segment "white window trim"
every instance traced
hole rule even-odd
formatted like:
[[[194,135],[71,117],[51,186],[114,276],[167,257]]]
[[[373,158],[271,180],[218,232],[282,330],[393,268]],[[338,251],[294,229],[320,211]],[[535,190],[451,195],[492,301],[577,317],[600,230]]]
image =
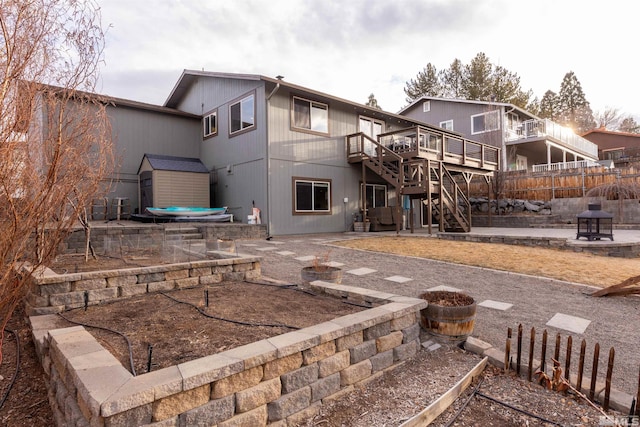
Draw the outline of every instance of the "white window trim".
[[[293,213],[297,215],[303,214],[331,214],[332,210],[332,193],[332,184],[331,180],[322,179],[304,178],[297,178],[293,177]],[[315,209],[315,201],[312,200],[312,205],[313,205],[311,210],[297,210],[297,183],[312,183],[312,192],[311,196],[313,197],[314,194],[313,189],[316,184],[321,184],[326,186],[328,191],[327,198],[328,198],[327,202],[327,209]]]
[[[218,129],[217,110],[216,110],[212,112],[203,117],[203,137],[206,138],[211,137],[217,135],[218,131]],[[211,118],[215,116],[215,126],[211,127]],[[210,131],[208,134],[207,131],[207,124],[209,127]]]
[[[372,190],[372,195],[374,199],[373,201],[374,206],[367,206],[367,210],[372,208],[376,206],[375,199],[376,189],[379,188],[383,188],[384,190],[384,206],[385,208],[388,204],[389,192],[388,187],[384,184],[373,184],[367,183],[365,187],[373,189]],[[362,201],[362,188],[363,184],[361,182],[360,186],[359,203],[360,201],[359,206],[363,206]]]
[[[381,126],[381,130],[380,134],[385,132],[386,124],[384,121],[361,115],[359,118],[358,123],[358,127],[360,127],[360,121],[362,120],[371,122],[372,126],[372,130],[374,129],[373,125],[375,124],[379,124]],[[366,135],[368,136],[375,140],[377,140],[377,134],[376,136],[370,135]],[[359,129],[360,132],[363,132],[362,129]]]
[[[428,100],[423,102],[423,112],[430,112],[431,108],[430,107],[430,101]]]
[[[229,122],[229,135],[231,136],[246,132],[255,128],[256,126],[256,108],[255,93],[251,93],[236,100],[229,104],[228,110]],[[242,123],[244,123],[242,116],[242,103],[250,99],[253,99],[253,122],[250,126],[242,127]],[[238,105],[236,104],[240,104],[240,115],[241,129],[232,132],[232,119],[231,110],[233,106]]]
[[[442,121],[439,123],[439,127],[440,127],[447,130],[454,130],[453,125],[453,120],[451,119],[449,120]],[[450,124],[450,127],[446,127],[447,124]]]
[[[291,103],[291,128],[299,131],[317,134],[322,135],[329,135],[330,131],[329,109],[329,105],[325,103],[314,101],[309,99],[293,95]],[[296,126],[295,117],[295,110],[294,108],[296,99],[297,100],[309,103],[309,115],[310,113],[309,122],[309,128],[304,127]],[[313,119],[311,111],[314,106],[318,108],[326,110],[326,131],[320,131],[312,129],[312,119]]]
[[[470,117],[471,125],[471,133],[472,135],[499,130],[500,128],[500,121],[499,110],[495,110],[479,114],[473,115]],[[474,127],[474,118],[482,116],[486,117],[484,118],[485,129],[480,131],[476,131]],[[487,117],[494,114],[495,118],[495,127],[488,129],[486,127],[487,121]]]

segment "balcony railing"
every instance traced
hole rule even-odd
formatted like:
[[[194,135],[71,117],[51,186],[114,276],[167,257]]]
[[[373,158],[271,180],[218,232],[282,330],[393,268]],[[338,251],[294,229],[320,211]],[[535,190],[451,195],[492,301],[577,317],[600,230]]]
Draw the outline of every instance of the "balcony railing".
[[[511,129],[507,130],[507,141],[537,137],[551,137],[560,142],[568,148],[576,151],[580,153],[594,158],[598,158],[598,149],[597,145],[577,135],[570,129],[559,125],[551,120],[545,119],[541,120],[533,119],[522,122],[517,129]]]
[[[417,126],[383,134],[378,137],[378,144],[400,155],[407,154],[418,157],[433,158],[451,163],[483,168],[493,170],[497,169],[500,161],[500,149],[493,146],[476,142],[444,132],[439,132],[421,126]],[[375,143],[371,140],[363,139],[361,134],[347,135],[348,156],[365,154],[370,157],[375,155]]]
[[[578,160],[580,161],[558,162],[559,163],[542,164],[532,165],[532,172],[537,172],[556,171],[569,169],[602,166],[598,163],[590,160]]]

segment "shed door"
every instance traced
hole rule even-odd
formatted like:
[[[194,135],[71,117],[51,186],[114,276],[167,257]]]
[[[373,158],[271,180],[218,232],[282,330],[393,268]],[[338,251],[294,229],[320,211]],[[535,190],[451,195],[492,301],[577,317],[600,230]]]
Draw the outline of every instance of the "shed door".
[[[139,213],[144,213],[147,207],[153,207],[153,201],[152,178],[152,171],[146,171],[140,173],[140,184],[141,212]]]

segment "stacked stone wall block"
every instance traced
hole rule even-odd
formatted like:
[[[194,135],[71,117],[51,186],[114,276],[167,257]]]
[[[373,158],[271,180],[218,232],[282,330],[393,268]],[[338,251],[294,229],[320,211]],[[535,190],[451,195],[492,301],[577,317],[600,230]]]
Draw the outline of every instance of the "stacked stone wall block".
[[[165,273],[161,272],[157,272],[155,273],[139,274],[137,278],[137,282],[140,283],[145,283],[160,282],[165,281]]]
[[[173,417],[203,405],[209,402],[210,394],[210,384],[206,384],[199,387],[178,393],[153,402],[153,421],[159,421]]]
[[[318,360],[319,373],[319,377],[322,378],[329,376],[338,372],[344,369],[350,365],[350,350],[344,350],[344,351],[337,353],[322,360]]]
[[[377,351],[375,339],[370,341],[366,341],[350,349],[350,364],[356,364],[375,355]]]
[[[147,292],[152,293],[150,292],[168,291],[173,290],[175,287],[175,281],[163,281],[159,282],[155,282],[147,283]]]
[[[379,323],[364,330],[363,335],[365,341],[374,340],[390,333],[391,333],[391,321],[387,322]]]
[[[343,387],[357,383],[371,375],[372,371],[372,365],[371,360],[367,359],[358,363],[350,365],[350,366],[340,372],[341,380],[341,387]]]
[[[279,376],[270,380],[264,381],[254,386],[241,391],[236,392],[236,412],[239,413],[250,411],[263,406],[266,408],[267,404],[281,398],[281,381]]]
[[[302,352],[298,352],[272,361],[265,362],[264,369],[263,379],[266,380],[278,377],[287,372],[292,371],[301,367],[303,362]]]
[[[419,340],[420,332],[420,327],[418,323],[414,323],[414,324],[402,330],[403,335],[403,339],[402,344],[406,344],[412,341],[414,341]]]
[[[250,388],[260,383],[263,377],[263,366],[256,366],[256,367],[248,369],[221,379],[215,382],[212,389],[211,399],[218,399],[237,392],[243,390]]]
[[[396,331],[403,330],[417,323],[417,316],[415,312],[404,315],[398,318],[391,319],[390,325],[391,331]]]
[[[381,353],[394,348],[402,344],[404,337],[402,331],[396,331],[386,335],[382,336],[376,339],[376,352]]]
[[[332,355],[336,353],[336,348],[335,341],[332,340],[322,344],[310,348],[302,352],[303,358],[303,364],[308,365],[313,364]]]
[[[311,388],[311,401],[314,402],[321,400],[339,391],[341,387],[341,377],[339,372],[320,379],[314,383],[310,384]]]
[[[221,283],[223,280],[222,274],[218,273],[214,274],[213,274],[205,276],[201,276],[199,279],[199,284],[204,286],[209,285]]]
[[[229,273],[224,273],[223,276],[224,280],[235,281],[243,281],[245,277],[245,276],[244,272],[231,272]]]
[[[195,277],[211,275],[212,271],[211,267],[196,267],[198,268],[193,268],[189,270],[189,276],[191,277]]]
[[[275,401],[268,404],[268,421],[273,422],[281,420],[308,407],[311,402],[311,386],[307,386],[292,392],[284,395]]]
[[[383,352],[381,352],[371,357],[370,359],[372,367],[372,372],[378,372],[383,370],[393,365],[394,361],[394,353],[392,348]]]
[[[363,331],[358,331],[340,338],[336,339],[336,351],[350,350],[352,348],[364,342],[363,335]]]
[[[413,356],[417,353],[419,349],[419,345],[420,345],[418,340],[415,340],[399,346],[393,349],[394,353],[394,361],[397,362],[406,360]]]
[[[235,402],[233,394],[229,396],[209,401],[203,405],[188,411],[179,415],[179,421],[180,425],[189,426],[213,425],[231,418],[235,412]]]
[[[218,265],[212,267],[212,274],[217,273],[225,274],[233,272],[233,266],[231,265]]]
[[[200,285],[200,278],[198,277],[190,277],[188,278],[175,280],[175,288],[178,289],[194,288]]]
[[[189,270],[183,268],[181,269],[171,270],[164,273],[165,274],[164,279],[168,281],[173,280],[188,278],[189,276]]]
[[[138,277],[135,275],[124,275],[120,276],[106,277],[107,287],[122,287],[134,285],[138,283]]]
[[[111,416],[104,419],[104,427],[120,427],[139,426],[151,423],[152,419],[153,409],[152,404],[148,403],[137,407]]]
[[[282,389],[282,393],[285,394],[290,393],[301,388],[309,385],[318,380],[319,376],[317,363],[312,365],[304,366],[298,369],[281,375]]]
[[[122,286],[118,288],[119,292],[118,294],[120,298],[126,298],[138,295],[146,294],[147,290],[147,284],[135,284],[126,286]]]
[[[268,416],[267,407],[265,404],[250,411],[239,414],[225,421],[218,423],[217,427],[239,427],[260,426],[267,425]]]

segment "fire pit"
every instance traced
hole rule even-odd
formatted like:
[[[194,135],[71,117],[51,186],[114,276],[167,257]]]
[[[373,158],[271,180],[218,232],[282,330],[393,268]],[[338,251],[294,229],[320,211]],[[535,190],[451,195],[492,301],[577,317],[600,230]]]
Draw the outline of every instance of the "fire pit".
[[[612,226],[613,218],[613,214],[601,210],[601,204],[589,204],[588,209],[577,215],[578,225],[577,235],[576,239],[582,237],[586,237],[589,241],[598,240],[602,238],[610,238],[613,242]]]

